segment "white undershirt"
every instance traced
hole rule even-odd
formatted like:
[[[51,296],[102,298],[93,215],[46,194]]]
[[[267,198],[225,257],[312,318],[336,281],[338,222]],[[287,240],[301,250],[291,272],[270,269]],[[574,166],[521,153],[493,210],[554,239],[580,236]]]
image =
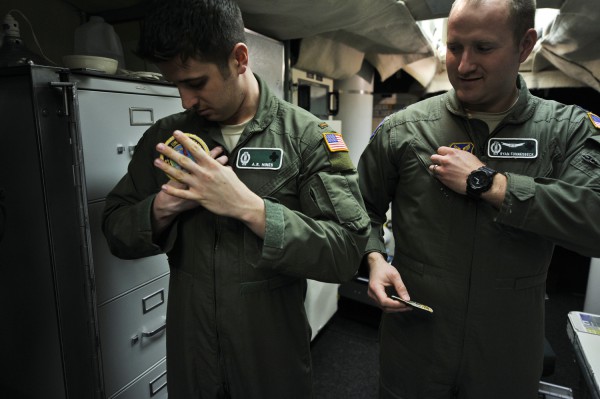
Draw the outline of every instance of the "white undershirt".
[[[489,132],[491,133],[504,117],[509,113],[510,109],[509,110],[499,113],[474,112],[468,112],[469,119],[476,119],[480,120],[484,122],[488,125]]]
[[[220,125],[226,149],[231,152],[233,148],[237,145],[238,141],[246,126],[251,120],[251,119],[240,124],[234,125]]]
[[[506,110],[502,112],[497,113],[483,112],[476,112],[466,109],[468,118],[471,119],[477,119],[481,120],[487,124],[490,134],[496,127],[512,109],[519,99],[518,92],[516,98],[511,106]]]

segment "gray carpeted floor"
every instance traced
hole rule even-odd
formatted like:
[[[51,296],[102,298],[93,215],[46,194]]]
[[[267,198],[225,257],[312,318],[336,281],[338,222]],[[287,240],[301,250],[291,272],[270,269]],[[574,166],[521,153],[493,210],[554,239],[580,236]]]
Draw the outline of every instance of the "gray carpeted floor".
[[[378,343],[377,320],[379,316],[375,309],[359,303],[350,303],[340,306],[338,311],[314,340],[312,346],[312,351],[314,378],[314,389],[315,399],[369,399],[378,397]]]

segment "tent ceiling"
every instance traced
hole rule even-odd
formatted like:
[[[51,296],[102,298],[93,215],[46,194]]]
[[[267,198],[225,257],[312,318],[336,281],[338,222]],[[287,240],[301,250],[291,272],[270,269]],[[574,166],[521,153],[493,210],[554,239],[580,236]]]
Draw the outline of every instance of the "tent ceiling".
[[[417,80],[426,86],[430,77],[439,71],[439,65],[433,66],[427,60],[438,61],[437,50],[416,22],[447,16],[453,0],[237,0],[242,10],[247,27],[259,33],[281,40],[300,39],[300,52],[296,67],[318,73],[336,79],[342,79],[355,75],[365,61],[374,66],[383,81],[401,69],[420,75]],[[577,73],[584,73],[585,84],[600,90],[598,75],[600,52],[594,44],[600,39],[600,30],[596,21],[600,20],[600,9],[597,5],[597,0],[537,0],[537,8],[560,8],[560,13],[556,23],[548,29],[539,41],[531,63],[533,73],[550,67],[561,71],[574,79],[578,79]],[[139,18],[147,1],[143,0],[63,0],[90,14],[102,14],[114,21]]]

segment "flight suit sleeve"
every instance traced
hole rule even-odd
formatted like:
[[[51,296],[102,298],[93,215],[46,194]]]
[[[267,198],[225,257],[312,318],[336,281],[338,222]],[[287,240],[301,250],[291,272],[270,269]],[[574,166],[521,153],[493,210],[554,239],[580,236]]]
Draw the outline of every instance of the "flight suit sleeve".
[[[348,280],[357,272],[369,232],[369,222],[359,190],[357,172],[350,159],[348,152],[328,153],[322,138],[305,151],[305,169],[299,178],[299,197],[300,209],[290,209],[271,197],[265,198],[266,220],[266,232],[263,242],[261,259],[255,267],[274,268],[285,274],[327,282],[339,283]]]
[[[593,215],[600,215],[600,130],[590,125],[584,118],[569,135],[560,168],[548,176],[536,177],[507,173],[507,189],[505,199],[496,220],[497,222],[541,235],[561,246],[586,256],[600,257],[600,224]],[[558,128],[568,129],[568,126],[559,126]]]
[[[365,253],[374,252],[386,253],[383,227],[387,220],[386,214],[393,199],[395,189],[397,185],[399,168],[395,164],[392,146],[392,134],[385,120],[375,131],[361,157],[359,162],[360,188],[371,223],[371,231]]]

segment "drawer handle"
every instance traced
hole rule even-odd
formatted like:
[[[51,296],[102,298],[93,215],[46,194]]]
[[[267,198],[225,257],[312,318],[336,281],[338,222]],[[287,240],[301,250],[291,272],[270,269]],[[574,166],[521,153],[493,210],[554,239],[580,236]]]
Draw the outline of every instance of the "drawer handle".
[[[165,298],[164,289],[160,290],[143,298],[142,297],[143,312],[144,314],[152,310],[165,303]]]
[[[130,126],[149,126],[154,124],[154,117],[153,108],[129,107],[130,119]]]
[[[166,329],[166,320],[163,324],[154,330],[150,331],[143,331],[142,334],[143,337],[148,337],[146,338],[152,337],[158,334],[164,330]]]
[[[159,376],[149,383],[151,397],[155,396],[157,393],[167,386],[167,384],[166,377],[163,382],[155,388],[155,384],[165,377],[166,371],[163,371]]]

